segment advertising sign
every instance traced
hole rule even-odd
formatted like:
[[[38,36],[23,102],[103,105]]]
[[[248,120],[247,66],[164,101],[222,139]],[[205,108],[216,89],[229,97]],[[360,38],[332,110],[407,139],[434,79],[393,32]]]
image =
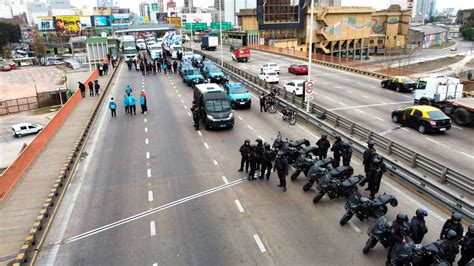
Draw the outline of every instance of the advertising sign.
[[[91,18],[90,16],[86,16],[86,17],[81,16],[80,19],[82,29],[83,28],[91,28],[92,26]]]
[[[108,26],[108,21],[107,16],[93,16],[93,26],[98,27],[104,27]]]
[[[38,29],[41,30],[54,30],[54,22],[53,17],[39,17],[35,20],[37,21]]]
[[[167,13],[156,13],[156,18],[158,23],[166,23],[167,19]]]
[[[130,25],[130,18],[129,14],[112,14],[110,17],[111,26],[126,26]]]
[[[55,27],[56,31],[63,34],[72,35],[76,35],[80,32],[81,26],[80,16],[56,16],[54,17]]]
[[[179,17],[167,17],[166,19],[166,23],[169,24],[174,24],[177,28],[181,27],[181,18]]]

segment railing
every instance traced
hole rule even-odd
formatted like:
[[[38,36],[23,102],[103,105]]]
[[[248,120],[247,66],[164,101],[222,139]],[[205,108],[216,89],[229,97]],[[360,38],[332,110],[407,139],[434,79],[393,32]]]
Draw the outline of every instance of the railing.
[[[449,184],[471,198],[474,194],[474,179],[451,169],[423,155],[409,149],[404,146],[382,136],[326,109],[314,103],[310,103],[310,110],[309,114],[297,108],[298,118],[309,125],[331,135],[340,134],[349,140],[356,151],[362,154],[366,149],[364,143],[369,140],[373,140],[378,148],[391,156],[385,159],[390,172],[418,191],[429,196],[450,210],[460,212],[468,220],[472,222],[474,210],[472,203],[465,199],[464,194],[459,195],[445,186],[438,183]],[[283,100],[278,101],[281,108],[290,105],[305,109],[306,103],[294,95],[286,92],[283,88],[266,83],[254,75],[230,64],[224,62],[223,71],[244,83],[250,88],[259,92],[268,92],[272,89],[276,89]],[[206,58],[210,59],[220,64],[218,59],[206,54]],[[426,177],[425,175],[436,178],[437,182]],[[416,170],[421,170],[425,173],[415,173]],[[325,119],[316,119],[324,115]],[[203,53],[195,50],[195,53]],[[404,164],[397,162],[401,160]]]

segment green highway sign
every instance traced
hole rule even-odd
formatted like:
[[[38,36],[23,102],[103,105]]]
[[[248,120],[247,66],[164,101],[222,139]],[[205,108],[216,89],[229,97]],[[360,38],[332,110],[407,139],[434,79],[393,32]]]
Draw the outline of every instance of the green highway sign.
[[[230,22],[222,22],[222,30],[225,30],[232,29],[232,23]],[[219,24],[221,23],[217,22],[211,22],[211,29],[219,29]]]
[[[206,22],[199,22],[195,23],[184,23],[185,29],[188,30],[207,30],[208,28],[208,27]]]
[[[151,3],[152,11],[157,11],[158,9],[158,4],[156,3]]]

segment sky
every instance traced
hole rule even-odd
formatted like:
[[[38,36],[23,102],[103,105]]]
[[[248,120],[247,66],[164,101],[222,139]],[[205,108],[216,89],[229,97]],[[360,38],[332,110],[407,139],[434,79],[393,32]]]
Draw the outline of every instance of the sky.
[[[349,6],[371,6],[377,9],[384,9],[389,6],[390,0],[376,0],[378,1],[370,0],[342,0],[342,5]],[[437,9],[442,10],[443,8],[447,8],[452,7],[456,9],[461,9],[474,8],[474,0],[437,0]],[[140,2],[151,2],[151,0],[112,0],[119,3],[120,7],[130,8],[133,12],[138,12],[138,6]],[[93,7],[96,6],[97,0],[71,0],[71,4],[77,7],[81,7],[85,4],[91,12]],[[214,2],[213,0],[193,0],[194,6],[206,7],[212,6]],[[178,6],[183,6],[184,0],[174,0]],[[170,0],[163,0],[164,4]]]

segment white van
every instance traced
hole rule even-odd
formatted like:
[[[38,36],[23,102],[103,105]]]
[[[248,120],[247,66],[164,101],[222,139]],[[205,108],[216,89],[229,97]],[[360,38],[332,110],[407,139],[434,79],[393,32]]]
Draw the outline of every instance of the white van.
[[[35,134],[39,133],[43,128],[43,126],[38,124],[24,123],[20,123],[18,124],[12,125],[13,135],[18,138],[26,135]]]

